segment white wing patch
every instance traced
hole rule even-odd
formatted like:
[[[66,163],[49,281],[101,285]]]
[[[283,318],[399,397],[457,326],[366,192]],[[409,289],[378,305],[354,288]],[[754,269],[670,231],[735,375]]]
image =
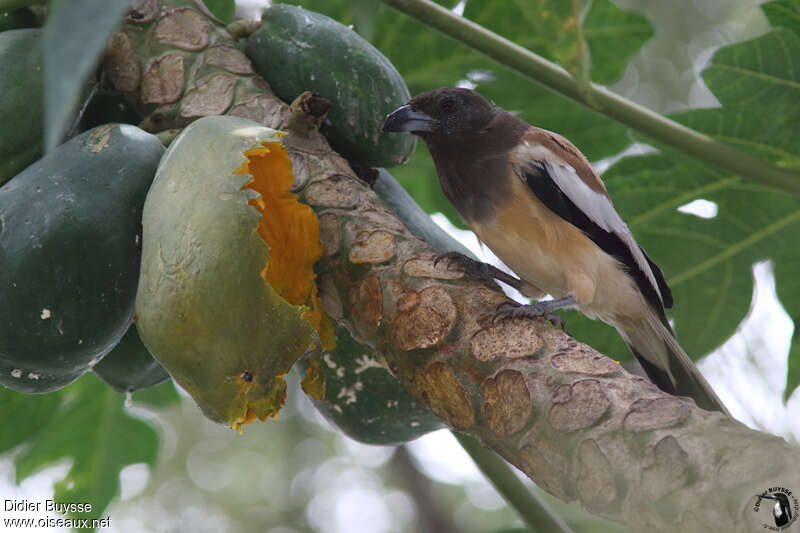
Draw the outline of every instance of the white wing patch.
[[[543,161],[546,170],[566,196],[594,222],[604,230],[617,235],[629,249],[635,262],[663,301],[657,282],[648,262],[627,225],[614,208],[607,196],[594,191],[578,176],[574,168],[569,165]]]
[[[629,249],[634,260],[656,292],[663,303],[663,298],[652,270],[648,262],[627,225],[614,208],[608,197],[591,189],[580,177],[572,166],[568,164],[545,146],[538,144],[530,144],[526,142],[518,150],[518,161],[526,161],[535,160],[543,165],[560,190],[590,219],[604,230],[617,235]],[[524,173],[518,173],[519,177],[525,182]]]

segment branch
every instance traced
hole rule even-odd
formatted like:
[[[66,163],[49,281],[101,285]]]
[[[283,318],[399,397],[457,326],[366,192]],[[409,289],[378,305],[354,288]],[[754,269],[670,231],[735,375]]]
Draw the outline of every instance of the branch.
[[[463,17],[459,16],[430,0],[382,0],[387,4],[538,83],[591,109],[636,129],[665,144],[678,149],[695,157],[753,181],[765,184],[796,195],[800,194],[800,172],[779,167],[767,161],[753,157],[748,154],[689,128],[629,100],[596,83],[580,84],[565,69]]]

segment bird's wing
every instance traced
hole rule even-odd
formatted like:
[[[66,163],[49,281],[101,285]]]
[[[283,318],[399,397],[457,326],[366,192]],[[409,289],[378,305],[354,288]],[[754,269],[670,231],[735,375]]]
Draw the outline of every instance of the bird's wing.
[[[672,296],[661,271],[649,258],[637,243],[627,225],[614,208],[600,179],[582,154],[565,138],[544,130],[532,129],[530,133],[526,134],[511,154],[512,164],[517,175],[525,182],[536,197],[552,211],[582,231],[605,252],[619,260],[626,268],[648,300],[658,309],[663,318],[663,307],[672,307]]]

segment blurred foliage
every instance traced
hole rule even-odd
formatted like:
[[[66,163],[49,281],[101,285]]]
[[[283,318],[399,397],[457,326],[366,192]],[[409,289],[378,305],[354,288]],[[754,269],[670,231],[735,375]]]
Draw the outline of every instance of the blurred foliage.
[[[156,468],[151,470],[145,490],[112,506],[108,511],[116,528],[120,532],[177,531],[260,533],[267,531],[342,533],[356,531],[393,532],[481,533],[520,523],[517,517],[478,474],[450,474],[441,462],[469,464],[469,459],[462,451],[457,458],[431,458],[424,465],[419,462],[421,448],[414,445],[399,447],[369,446],[355,442],[329,426],[313,408],[309,399],[299,391],[297,376],[287,375],[289,396],[278,418],[264,424],[252,424],[241,436],[206,419],[191,401],[158,413],[158,424],[164,428],[164,447]],[[560,504],[578,520],[592,520],[578,505]],[[453,439],[443,432],[437,440]],[[605,531],[584,528],[575,531]]]
[[[125,466],[138,463],[154,465],[158,448],[158,436],[151,425],[129,415],[124,408],[125,396],[115,392],[91,374],[87,374],[70,386],[57,392],[44,395],[25,395],[0,387],[0,410],[4,424],[14,427],[14,431],[4,431],[0,444],[0,452],[6,452],[23,443],[28,443],[14,458],[17,483],[62,459],[72,459],[72,465],[65,478],[55,484],[54,501],[92,503],[92,513],[70,513],[73,518],[100,518],[111,500],[119,494],[119,473]],[[166,405],[177,400],[171,381],[166,386],[172,388],[172,396],[167,392],[150,393],[151,398],[157,398],[156,403]]]

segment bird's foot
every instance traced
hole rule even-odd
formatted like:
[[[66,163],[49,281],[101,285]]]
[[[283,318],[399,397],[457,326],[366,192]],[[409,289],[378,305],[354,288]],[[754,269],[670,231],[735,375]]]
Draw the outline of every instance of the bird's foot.
[[[468,277],[479,279],[494,289],[499,289],[494,277],[490,270],[491,265],[473,259],[459,252],[447,252],[436,256],[433,262],[435,268],[439,262],[446,261],[448,270],[457,270],[463,273]]]
[[[553,300],[541,301],[531,305],[524,305],[514,301],[505,301],[498,305],[492,319],[494,323],[507,319],[520,318],[533,318],[542,317],[549,321],[554,327],[565,328],[565,320],[559,315],[553,313],[554,310],[576,305],[574,299],[570,296],[567,297]]]
[[[434,268],[440,261],[447,261],[448,265],[448,269],[456,269],[462,272],[467,276],[481,280],[491,287],[499,290],[500,289],[495,280],[501,281],[518,290],[522,288],[522,281],[490,264],[475,260],[459,252],[448,252],[446,253],[437,255],[434,259]]]

